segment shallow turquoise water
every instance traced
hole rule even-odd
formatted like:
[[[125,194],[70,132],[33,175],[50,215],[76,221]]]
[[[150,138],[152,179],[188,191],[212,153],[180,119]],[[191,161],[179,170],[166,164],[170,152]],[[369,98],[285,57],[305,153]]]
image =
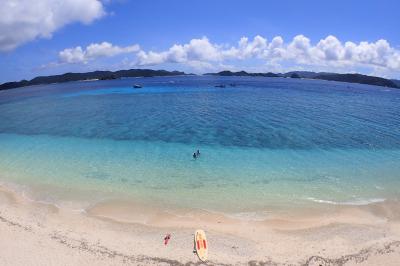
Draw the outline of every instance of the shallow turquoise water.
[[[320,204],[361,204],[388,199],[398,199],[400,192],[400,95],[399,91],[376,87],[332,82],[265,78],[168,77],[145,79],[127,79],[115,81],[81,82],[32,87],[0,92],[0,182],[14,184],[35,199],[57,203],[80,202],[84,205],[107,199],[129,199],[169,207],[186,207],[228,212],[243,212]],[[194,161],[191,155],[198,147],[203,155]],[[219,89],[213,85],[234,83],[238,86]],[[134,90],[129,87],[134,83],[144,84],[144,89]]]

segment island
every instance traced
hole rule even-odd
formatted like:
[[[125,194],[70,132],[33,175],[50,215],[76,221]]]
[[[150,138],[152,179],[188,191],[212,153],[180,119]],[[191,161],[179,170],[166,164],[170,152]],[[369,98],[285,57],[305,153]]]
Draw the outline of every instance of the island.
[[[233,72],[225,70],[217,73],[207,73],[203,75],[207,75],[224,76],[242,76],[261,77],[280,77],[279,74],[275,74],[270,72],[266,73],[249,73],[245,71]]]
[[[363,84],[396,88],[400,88],[400,80],[392,80],[379,77],[359,74],[355,73],[347,74],[343,74],[324,72],[298,71],[293,71],[285,73],[250,73],[243,71],[236,72],[226,71],[222,71],[217,73],[208,73],[204,75],[223,76],[240,76],[263,77],[273,77],[290,78],[297,79],[301,78],[314,79],[343,82]]]
[[[29,80],[23,80],[15,82],[7,82],[0,85],[0,90],[4,90],[27,86],[75,81],[96,80],[110,80],[129,77],[146,77],[169,76],[194,75],[179,71],[156,70],[148,69],[129,69],[131,70],[107,71],[97,71],[82,73],[67,73],[59,75],[45,76],[40,76],[28,81]],[[391,79],[392,80],[379,77],[359,74],[355,73],[347,74],[343,74],[324,72],[300,71],[294,71],[283,73],[274,73],[270,72],[262,73],[252,73],[243,71],[234,72],[227,70],[215,73],[207,73],[203,75],[220,76],[234,76],[257,77],[286,78],[299,79],[303,78],[321,80],[344,82],[355,83],[396,88],[400,88],[400,80]]]
[[[399,88],[397,84],[396,84],[391,80],[379,77],[365,75],[359,74],[324,74],[320,75],[317,75],[314,79],[328,80],[335,81],[354,83],[366,84],[380,86],[396,88]]]
[[[33,85],[49,84],[54,83],[60,83],[73,81],[96,80],[109,80],[121,78],[126,77],[145,77],[166,76],[170,76],[187,75],[183,72],[177,71],[155,70],[149,69],[129,69],[131,70],[107,71],[97,71],[82,73],[66,73],[61,75],[43,76],[36,77],[31,80],[22,80],[18,82],[8,82],[0,85],[0,90],[3,90],[21,87]]]

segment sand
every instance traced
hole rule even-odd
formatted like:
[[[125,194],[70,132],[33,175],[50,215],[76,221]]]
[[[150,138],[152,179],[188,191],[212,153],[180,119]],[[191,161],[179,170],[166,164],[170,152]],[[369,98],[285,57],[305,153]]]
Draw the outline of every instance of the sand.
[[[335,206],[323,211],[314,211],[298,213],[292,216],[278,216],[262,221],[253,221],[225,216],[221,214],[194,210],[183,210],[173,213],[163,210],[127,202],[112,201],[100,203],[85,211],[61,209],[49,204],[33,202],[4,187],[0,187],[0,265],[202,265],[193,252],[193,236],[195,229],[201,228],[206,231],[209,243],[209,265],[400,265],[400,206],[398,202],[387,202],[372,204],[365,206]],[[172,236],[168,245],[164,246],[163,237],[170,232]]]

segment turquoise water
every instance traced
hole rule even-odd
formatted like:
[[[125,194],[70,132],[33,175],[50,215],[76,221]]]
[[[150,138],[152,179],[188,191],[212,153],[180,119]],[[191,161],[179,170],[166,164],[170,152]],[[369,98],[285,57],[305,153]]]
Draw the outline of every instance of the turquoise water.
[[[108,199],[128,199],[169,208],[195,208],[234,213],[308,206],[314,204],[360,204],[400,198],[400,91],[379,87],[331,82],[272,78],[166,77],[160,78],[127,79],[112,81],[80,82],[30,87],[0,92],[0,181],[21,190],[32,198],[59,204],[89,204]],[[200,148],[202,156],[194,161],[191,153]],[[214,88],[215,84],[227,84],[236,83],[236,87]],[[144,89],[134,90],[129,86],[137,83],[144,84]]]

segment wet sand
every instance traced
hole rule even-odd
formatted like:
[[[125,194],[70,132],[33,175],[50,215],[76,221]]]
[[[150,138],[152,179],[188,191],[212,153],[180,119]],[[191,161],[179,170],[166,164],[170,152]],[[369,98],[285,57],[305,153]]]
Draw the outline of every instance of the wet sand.
[[[0,265],[189,265],[201,265],[193,251],[193,234],[195,229],[201,228],[206,231],[209,242],[209,265],[399,265],[400,257],[400,204],[396,202],[377,203],[364,206],[336,206],[323,210],[296,213],[290,216],[286,215],[275,216],[265,220],[254,221],[225,216],[221,214],[195,210],[178,210],[172,212],[127,202],[113,201],[100,203],[83,212],[61,209],[49,204],[32,202],[4,187],[0,187]],[[172,237],[168,245],[164,247],[163,238],[167,233],[171,233]]]

